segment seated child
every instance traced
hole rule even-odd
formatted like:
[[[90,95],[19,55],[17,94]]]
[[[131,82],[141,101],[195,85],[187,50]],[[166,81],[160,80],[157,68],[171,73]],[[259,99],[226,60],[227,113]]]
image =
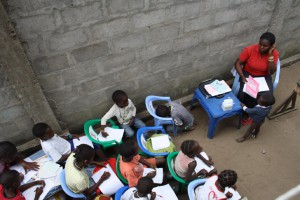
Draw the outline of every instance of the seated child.
[[[185,131],[189,131],[194,129],[193,124],[194,126],[194,119],[193,115],[189,112],[188,112],[186,108],[179,103],[175,102],[171,101],[173,102],[168,103],[168,105],[161,105],[157,106],[156,111],[156,115],[162,117],[172,117],[172,118],[174,122],[177,127],[177,132],[179,133]],[[173,125],[168,125],[166,129],[167,129],[168,132],[173,132]]]
[[[10,166],[16,163],[20,163],[24,168],[26,172],[29,170],[37,170],[39,169],[39,165],[35,162],[27,162],[25,161],[17,155],[18,151],[14,144],[8,141],[3,141],[1,142],[0,143],[0,175],[6,170],[8,170]]]
[[[104,172],[100,179],[95,183],[90,178],[92,174],[93,173],[88,174],[87,170],[86,169],[90,163],[91,164],[94,158],[95,154],[95,152],[93,148],[88,145],[84,144],[81,144],[76,148],[75,153],[71,153],[66,162],[65,169],[66,179],[66,183],[70,190],[75,193],[82,193],[87,197],[93,197],[95,192],[102,183],[109,178],[110,174],[109,172]]]
[[[241,197],[237,191],[236,190],[235,192],[236,188],[235,184],[237,180],[237,175],[235,171],[229,170],[224,170],[218,175],[214,175],[208,178],[204,185],[202,186],[198,186],[195,190],[195,199],[198,200],[216,199],[221,200],[225,200],[231,198],[235,195],[235,199],[240,199]],[[228,190],[232,191],[234,192],[228,192]]]
[[[129,187],[133,187],[137,185],[139,179],[143,176],[143,172],[144,168],[151,168],[155,169],[156,168],[156,164],[160,165],[164,165],[165,163],[165,159],[163,158],[151,158],[145,159],[141,157],[138,153],[138,148],[136,143],[132,140],[128,140],[124,142],[119,146],[119,151],[121,156],[120,159],[120,170],[123,177],[128,181]],[[156,174],[155,170],[154,172],[147,173],[147,177],[153,178]]]
[[[252,120],[253,121],[252,123],[244,135],[236,140],[238,143],[245,141],[251,134],[253,138],[256,138],[260,130],[261,125],[264,123],[265,119],[269,113],[272,107],[272,106],[275,102],[275,97],[270,93],[266,93],[262,95],[261,95],[258,100],[258,106],[257,104],[254,108],[250,108],[246,107],[242,102],[243,109],[249,116]]]
[[[1,176],[0,177],[0,199],[3,200],[10,200],[8,199],[17,200],[25,200],[25,197],[20,193],[36,185],[41,185],[41,187],[38,187],[35,191],[35,196],[34,200],[38,200],[43,191],[43,187],[45,186],[45,182],[43,180],[37,181],[36,181],[20,186],[21,183],[23,178],[16,170],[8,170],[4,172],[3,172]]]
[[[136,117],[136,109],[134,105],[125,92],[121,90],[116,90],[112,95],[112,99],[115,103],[106,114],[102,117],[101,122],[101,132],[104,137],[108,135],[104,131],[104,129],[108,120],[113,117],[115,116],[121,128],[125,130],[125,133],[126,137],[131,137],[134,135],[134,131],[132,128],[133,125],[136,128],[140,128],[145,126],[145,125],[140,119]]]
[[[45,154],[51,157],[53,161],[59,163],[63,163],[68,158],[70,154],[73,149],[73,138],[77,138],[77,140],[80,136],[81,135],[74,134],[66,136],[59,136],[53,132],[52,128],[47,124],[45,123],[38,123],[33,126],[32,132],[34,136],[40,139],[42,148]],[[96,153],[100,158],[104,159],[104,155],[100,147],[101,146],[94,145]]]
[[[209,172],[208,173],[205,169],[201,169],[199,172],[195,172],[195,167],[196,169],[197,163],[194,157],[198,157],[201,160],[209,167],[210,167],[214,164],[213,163],[210,157],[209,160],[206,159],[200,154],[203,150],[201,146],[199,145],[197,141],[191,140],[185,140],[181,145],[181,150],[178,154],[175,160],[174,166],[174,170],[178,176],[182,177],[184,180],[188,182],[200,176],[209,176],[216,173],[216,169],[214,169]]]
[[[151,191],[153,190],[154,184],[152,179],[148,177],[143,177],[138,180],[137,186],[129,189],[122,195],[121,200],[154,200],[156,196],[156,193]]]

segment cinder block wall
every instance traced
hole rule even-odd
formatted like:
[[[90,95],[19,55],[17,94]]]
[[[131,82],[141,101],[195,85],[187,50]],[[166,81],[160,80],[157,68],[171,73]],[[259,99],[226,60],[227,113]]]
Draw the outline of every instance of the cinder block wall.
[[[249,44],[257,42],[261,33],[267,30],[277,1],[271,0],[120,0],[6,0],[7,11],[15,26],[18,35],[46,96],[62,128],[69,128],[74,131],[82,128],[82,124],[88,119],[101,117],[112,104],[111,97],[112,92],[117,89],[122,89],[127,92],[140,111],[144,108],[144,98],[150,94],[170,96],[175,99],[192,93],[199,82],[210,77],[228,78],[230,69],[242,48]],[[299,15],[300,6],[298,1],[294,0],[292,11],[286,20],[283,41],[279,44],[285,46],[280,49],[283,55],[288,56],[300,52]],[[291,31],[299,33],[294,35]]]

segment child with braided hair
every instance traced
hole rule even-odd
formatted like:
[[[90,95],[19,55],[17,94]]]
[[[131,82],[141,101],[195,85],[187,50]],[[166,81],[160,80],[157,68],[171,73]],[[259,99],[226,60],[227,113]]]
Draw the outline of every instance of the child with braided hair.
[[[240,199],[241,197],[237,191],[235,191],[236,189],[235,183],[236,183],[238,177],[236,172],[232,170],[224,170],[218,175],[214,175],[209,178],[208,179],[205,183],[204,185],[198,186],[195,190],[195,199],[198,200],[212,200],[216,199],[220,200],[233,199]]]
[[[211,157],[206,156],[209,158],[207,159],[202,155],[206,155],[203,151],[202,147],[201,147],[197,141],[193,140],[185,140],[181,145],[181,150],[178,154],[175,160],[174,167],[174,169],[177,175],[183,178],[184,180],[188,182],[200,176],[204,176],[205,177],[217,173],[216,169],[214,169],[209,172],[205,169],[204,168],[197,172],[195,170],[197,166],[197,162],[196,162],[195,158],[199,158],[206,165],[210,168],[213,164]]]

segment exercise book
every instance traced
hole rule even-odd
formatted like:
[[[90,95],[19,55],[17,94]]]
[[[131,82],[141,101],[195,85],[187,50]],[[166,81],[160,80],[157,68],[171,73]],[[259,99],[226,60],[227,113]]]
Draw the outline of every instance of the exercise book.
[[[170,143],[169,136],[165,134],[160,136],[155,137],[151,137],[151,142],[153,150],[160,150],[166,148],[170,146]]]
[[[163,181],[163,168],[156,168],[155,170],[151,168],[144,168],[143,175],[143,177],[147,176],[147,174],[153,171],[156,171],[156,173],[155,177],[152,178],[154,183],[156,183],[161,184]]]
[[[204,163],[200,158],[196,157],[195,156],[195,160],[197,164],[195,168],[195,173],[197,173],[203,169],[204,169],[208,172],[212,171],[214,168],[214,166],[209,167],[209,166]],[[201,152],[200,154],[207,160],[209,160],[209,158],[205,152]]]
[[[124,129],[115,129],[110,127],[106,127],[104,130],[108,135],[107,137],[103,137],[100,131],[99,135],[98,133],[97,139],[100,141],[110,141],[114,140],[119,143],[121,142],[124,132]]]

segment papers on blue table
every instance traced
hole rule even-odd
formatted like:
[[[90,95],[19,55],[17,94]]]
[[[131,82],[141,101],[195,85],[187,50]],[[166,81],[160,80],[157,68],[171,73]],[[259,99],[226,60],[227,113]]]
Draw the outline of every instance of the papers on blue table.
[[[221,81],[217,80],[216,80],[211,83],[204,86],[205,90],[212,96],[216,96],[219,95],[224,94],[231,91],[230,87],[227,84],[224,80]]]

